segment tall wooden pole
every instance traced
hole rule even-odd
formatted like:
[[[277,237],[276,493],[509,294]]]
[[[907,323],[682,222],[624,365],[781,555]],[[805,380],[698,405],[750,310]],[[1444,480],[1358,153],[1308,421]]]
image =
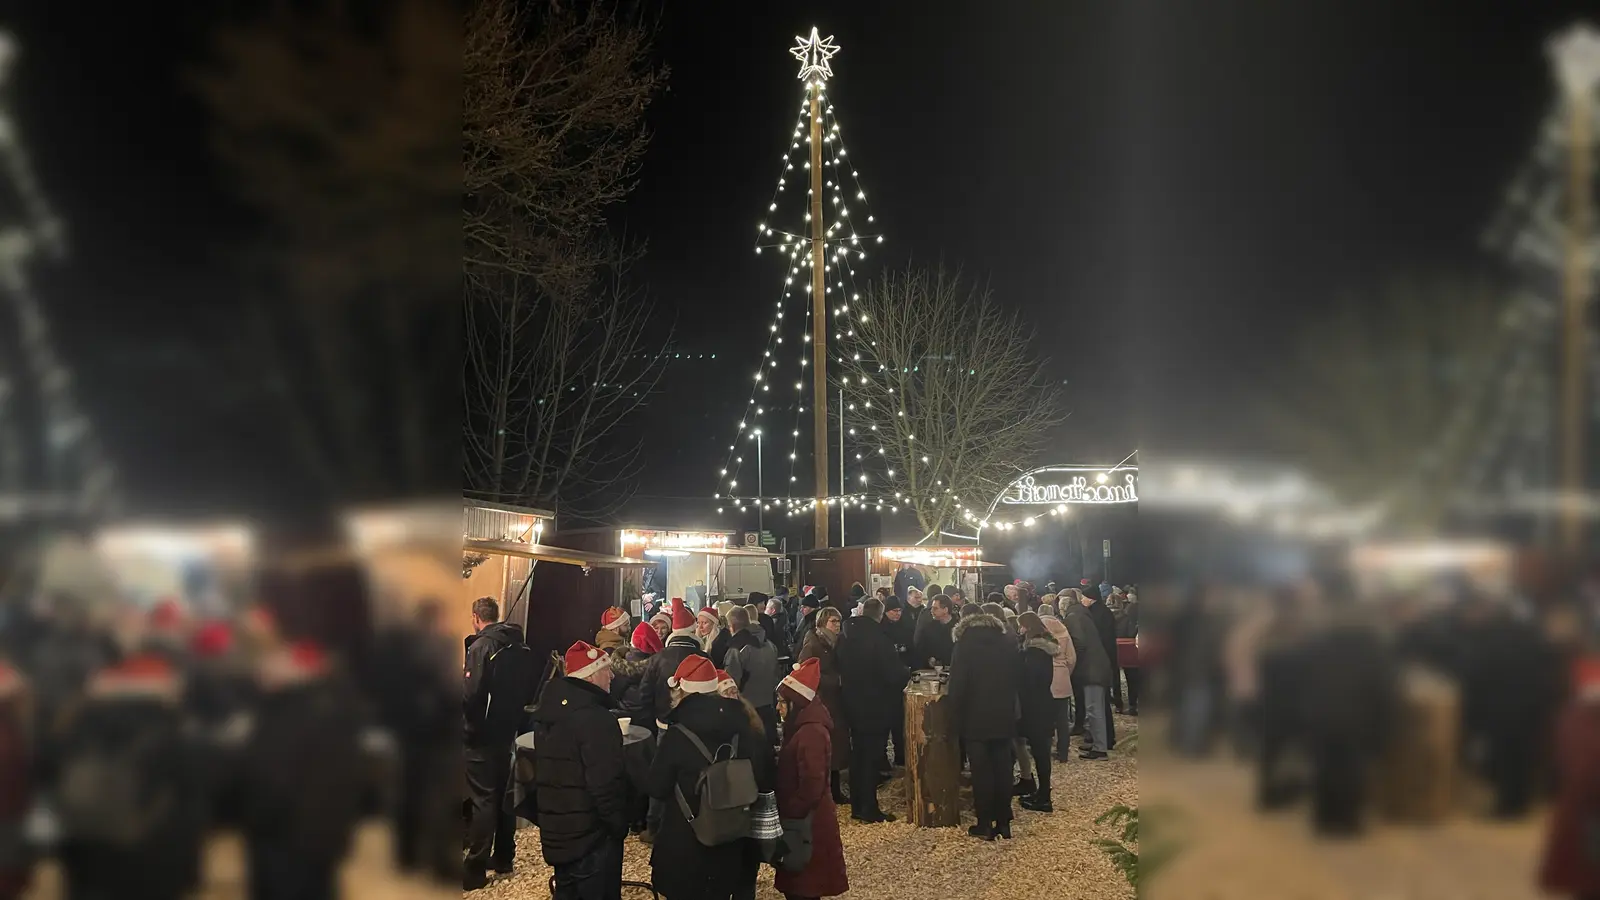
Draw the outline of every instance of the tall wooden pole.
[[[817,502],[814,512],[814,548],[824,548],[830,545],[828,511],[824,502],[829,492],[827,396],[827,372],[826,332],[828,320],[825,298],[825,229],[823,224],[822,113],[820,102],[821,80],[817,79],[810,89],[810,141],[812,253],[812,337],[814,465]]]
[[[1591,208],[1593,186],[1592,165],[1592,112],[1596,85],[1600,80],[1600,35],[1587,26],[1578,26],[1562,34],[1551,46],[1568,111],[1569,143],[1568,216],[1564,279],[1562,427],[1562,474],[1561,541],[1563,551],[1574,556],[1582,552],[1585,540],[1585,509],[1582,501],[1587,495],[1587,469],[1584,455],[1589,418],[1585,409],[1584,383],[1587,370],[1588,307],[1591,272],[1589,244],[1592,239]]]

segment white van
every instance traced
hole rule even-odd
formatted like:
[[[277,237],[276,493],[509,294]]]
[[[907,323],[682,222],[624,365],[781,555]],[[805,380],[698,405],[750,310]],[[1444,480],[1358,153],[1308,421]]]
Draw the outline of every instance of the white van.
[[[721,561],[722,570],[717,580],[721,587],[720,600],[729,600],[742,603],[747,601],[751,593],[760,592],[770,597],[774,594],[775,586],[772,559],[765,555],[715,557]]]

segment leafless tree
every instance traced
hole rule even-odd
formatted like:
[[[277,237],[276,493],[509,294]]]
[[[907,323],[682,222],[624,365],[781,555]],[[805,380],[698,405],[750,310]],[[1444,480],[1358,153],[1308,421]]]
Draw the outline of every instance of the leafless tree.
[[[534,278],[535,286],[571,295],[602,267],[616,262],[614,247],[596,239],[607,208],[631,192],[649,139],[642,113],[666,79],[667,69],[652,65],[649,52],[652,31],[635,15],[626,14],[611,2],[584,3],[580,12],[553,2],[529,4],[512,0],[473,0],[467,19],[463,80],[464,245],[469,279],[504,273]]]
[[[635,475],[642,435],[627,435],[624,423],[654,389],[664,365],[663,344],[650,338],[651,309],[624,285],[622,274],[614,272],[604,287],[557,298],[538,288],[533,277],[508,274],[490,280],[496,289],[470,293],[467,304],[466,417],[466,475],[469,488],[478,498],[550,507],[581,516],[603,515],[627,499],[627,483]]]
[[[853,329],[866,346],[860,353],[845,349],[844,383],[847,417],[858,416],[875,429],[886,460],[890,487],[915,512],[920,528],[927,532],[958,521],[960,505],[980,506],[1018,473],[1047,441],[1050,430],[1062,421],[1058,392],[1044,375],[1043,362],[1029,348],[1033,330],[1014,313],[1000,308],[987,289],[968,283],[958,273],[909,267],[900,273],[885,272],[852,306]]]
[[[452,362],[459,360],[459,160],[455,124],[460,108],[459,12],[436,0],[396,0],[377,22],[359,20],[339,3],[311,13],[281,5],[262,18],[221,27],[193,84],[211,114],[213,144],[240,197],[263,213],[267,226],[247,263],[255,291],[241,320],[242,346],[230,349],[228,362],[265,376],[276,404],[260,432],[266,437],[287,436],[329,496],[350,499],[438,489],[441,472],[457,471],[460,449],[452,428],[438,428],[437,411],[454,409]]]
[[[1507,413],[1497,401],[1508,373],[1503,366],[1518,330],[1508,326],[1509,294],[1489,282],[1459,277],[1428,276],[1394,280],[1375,298],[1351,298],[1308,328],[1287,371],[1269,385],[1268,426],[1275,439],[1345,503],[1359,507],[1381,502],[1392,526],[1432,532],[1447,514],[1485,437]]]
[[[625,499],[643,435],[628,435],[622,424],[646,399],[660,374],[666,341],[650,330],[651,308],[621,280],[637,251],[612,240],[605,230],[604,212],[632,189],[648,139],[642,114],[667,73],[650,63],[648,25],[609,2],[586,3],[582,10],[504,0],[475,0],[468,14],[465,57],[463,129],[467,347],[464,390],[466,409],[466,482],[478,497],[559,508],[565,513],[595,516]]]

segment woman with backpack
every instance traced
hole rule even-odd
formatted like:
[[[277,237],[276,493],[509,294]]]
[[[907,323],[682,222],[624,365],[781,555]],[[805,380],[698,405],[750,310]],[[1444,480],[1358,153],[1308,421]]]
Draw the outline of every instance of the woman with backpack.
[[[778,694],[790,707],[783,746],[778,759],[777,790],[778,811],[787,832],[796,829],[812,844],[809,859],[779,860],[774,885],[789,900],[829,897],[846,893],[849,887],[836,810],[829,783],[832,754],[831,740],[832,722],[827,705],[818,702],[821,674],[819,659],[809,658],[781,681]]]
[[[749,794],[753,804],[754,794],[774,791],[774,759],[762,732],[753,726],[742,701],[719,696],[717,670],[706,657],[693,655],[684,659],[668,682],[674,705],[663,721],[670,727],[663,733],[649,774],[648,793],[665,804],[662,823],[651,852],[652,885],[666,900],[731,900],[754,895],[755,868],[749,865],[755,851],[749,834],[750,812],[711,806],[719,796]]]

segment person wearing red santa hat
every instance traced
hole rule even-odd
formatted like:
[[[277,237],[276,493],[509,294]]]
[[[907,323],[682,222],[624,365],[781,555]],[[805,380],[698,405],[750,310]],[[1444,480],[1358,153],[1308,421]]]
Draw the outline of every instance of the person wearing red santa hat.
[[[659,739],[663,724],[673,706],[671,685],[669,681],[686,658],[695,656],[709,660],[696,635],[696,619],[688,610],[681,598],[671,598],[670,605],[671,630],[662,649],[649,658],[640,681],[639,700],[634,721],[650,730]],[[649,800],[646,830],[640,839],[651,844],[660,828],[664,806],[661,800],[653,797]]]
[[[631,619],[628,613],[619,607],[609,607],[601,614],[601,625],[593,642],[595,646],[609,653],[626,646],[627,641],[624,636],[629,634]]]
[[[252,726],[239,751],[239,793],[252,897],[334,896],[341,867],[364,812],[368,763],[361,741],[368,723],[361,713],[365,705],[352,680],[323,643],[301,637],[267,653],[257,672],[261,687],[251,716]]]
[[[84,701],[62,724],[55,810],[63,838],[57,854],[66,878],[65,896],[178,898],[197,888],[200,875],[200,851],[205,825],[203,784],[198,774],[198,748],[186,733],[182,702],[183,682],[177,669],[163,657],[146,651],[97,671],[90,679]]]
[[[535,792],[543,857],[554,869],[554,900],[577,900],[619,896],[622,876],[622,845],[628,831],[628,786],[621,733],[609,691],[613,675],[613,655],[579,640],[563,656],[565,676],[552,681],[545,690],[534,718]]]
[[[601,628],[597,631],[594,646],[610,655],[614,682],[611,691],[614,702],[620,703],[624,691],[637,688],[647,663],[647,658],[630,653],[631,647],[629,626],[631,619],[628,613],[619,607],[610,607],[603,611],[601,618]]]
[[[783,745],[777,760],[776,792],[780,818],[800,820],[811,817],[813,854],[807,865],[797,872],[778,868],[774,886],[787,898],[818,898],[845,894],[849,888],[834,799],[830,787],[833,721],[826,705],[817,701],[821,679],[821,662],[813,656],[799,664],[779,682],[778,694],[789,706]]]
[[[696,614],[696,634],[702,648],[714,662],[725,660],[729,643],[731,639],[724,622],[717,610],[711,607],[704,607]]]
[[[663,734],[647,780],[647,792],[664,804],[664,813],[651,853],[652,885],[666,900],[721,900],[752,895],[760,861],[752,841],[740,840],[714,846],[700,844],[684,811],[692,815],[699,797],[698,782],[710,763],[699,747],[709,748],[721,758],[750,759],[758,792],[774,791],[774,762],[771,750],[741,701],[725,698],[718,693],[718,672],[710,660],[698,655],[683,659],[668,683],[678,701],[666,718],[670,728]]]

